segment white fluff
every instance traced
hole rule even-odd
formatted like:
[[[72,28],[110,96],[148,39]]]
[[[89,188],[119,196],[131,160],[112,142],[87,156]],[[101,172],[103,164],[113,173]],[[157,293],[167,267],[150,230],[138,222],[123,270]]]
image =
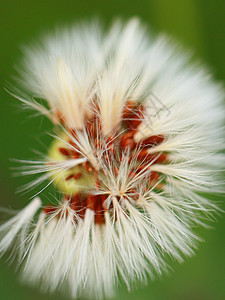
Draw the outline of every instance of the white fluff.
[[[20,260],[25,260],[22,275],[24,279],[49,291],[62,289],[75,298],[80,296],[100,298],[113,296],[118,280],[122,279],[130,290],[135,281],[146,281],[147,276],[153,277],[167,270],[167,255],[179,261],[193,254],[199,240],[193,231],[193,225],[203,225],[205,217],[212,215],[217,209],[216,205],[198,194],[198,192],[216,192],[221,190],[221,183],[218,175],[225,158],[219,152],[224,148],[223,135],[224,110],[222,106],[223,90],[218,84],[214,83],[205,69],[195,65],[188,66],[190,58],[164,36],[156,38],[149,36],[135,18],[127,23],[116,22],[105,35],[99,24],[81,25],[60,31],[56,31],[55,35],[45,37],[40,46],[29,48],[26,52],[22,80],[31,98],[16,97],[27,105],[50,118],[54,123],[58,122],[57,113],[61,113],[66,126],[77,129],[78,141],[65,129],[67,135],[80,149],[81,159],[56,161],[50,165],[46,165],[46,160],[27,162],[29,166],[24,168],[24,175],[48,172],[26,187],[28,188],[43,181],[80,163],[90,161],[96,169],[102,169],[100,190],[92,190],[93,194],[107,195],[106,206],[113,209],[105,213],[105,224],[96,226],[94,212],[90,209],[86,210],[84,219],[79,218],[66,201],[62,202],[54,214],[47,215],[42,211],[35,226],[31,228],[31,222],[41,203],[37,197],[24,210],[0,227],[0,233],[3,233],[0,244],[0,255],[4,254],[14,241],[19,239]],[[127,100],[142,102],[145,108],[143,120],[134,137],[136,142],[153,135],[165,135],[165,141],[148,149],[149,154],[168,153],[169,163],[157,164],[152,161],[138,174],[131,176],[130,173],[136,165],[136,159],[129,161],[129,151],[125,151],[116,174],[113,161],[107,163],[103,158],[107,148],[106,140],[99,141],[104,145],[96,149],[89,139],[88,132],[82,131],[86,117],[97,113],[91,109],[93,98],[98,105],[103,134],[107,135],[114,132],[121,120],[124,106]],[[160,173],[165,187],[158,193],[146,183],[152,171]],[[138,199],[134,199],[133,189],[138,191]],[[39,103],[37,99],[44,99],[46,104]]]
[[[1,241],[0,242],[0,256],[4,255],[10,246],[12,246],[13,242],[17,239],[21,242],[19,242],[19,247],[24,247],[24,245],[29,229],[30,226],[34,216],[41,205],[41,201],[38,197],[34,199],[25,207],[25,208],[12,218],[8,221],[0,226]]]

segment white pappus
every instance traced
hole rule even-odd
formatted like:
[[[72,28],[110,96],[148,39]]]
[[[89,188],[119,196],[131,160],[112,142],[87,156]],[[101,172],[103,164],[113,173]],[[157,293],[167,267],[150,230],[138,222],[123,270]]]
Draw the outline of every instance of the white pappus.
[[[172,41],[164,36],[153,37],[136,18],[126,23],[116,21],[105,33],[98,23],[85,23],[58,30],[54,34],[45,36],[40,43],[25,50],[24,67],[19,80],[28,96],[13,94],[27,107],[35,110],[49,118],[57,129],[48,153],[38,161],[23,161],[22,175],[43,174],[23,189],[29,189],[44,182],[53,183],[63,196],[55,204],[43,205],[37,196],[19,213],[0,227],[0,255],[4,254],[10,248],[18,259],[24,280],[40,286],[46,291],[67,290],[73,298],[81,296],[100,298],[113,296],[119,281],[124,281],[129,290],[136,281],[146,281],[148,276],[153,277],[167,270],[167,255],[182,262],[184,257],[192,255],[200,239],[193,231],[194,225],[203,225],[206,218],[212,216],[217,209],[216,204],[202,196],[200,192],[221,192],[221,184],[219,174],[224,158],[220,151],[224,148],[223,135],[223,88],[213,81],[210,75],[203,67],[190,62],[190,57]]]

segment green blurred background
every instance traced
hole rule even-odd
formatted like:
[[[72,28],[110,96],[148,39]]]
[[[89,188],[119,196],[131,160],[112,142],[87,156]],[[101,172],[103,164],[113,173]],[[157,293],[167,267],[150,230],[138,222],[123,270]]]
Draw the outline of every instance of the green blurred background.
[[[0,178],[0,205],[17,209],[26,204],[33,192],[24,195],[15,193],[18,186],[27,183],[30,178],[22,177],[13,177],[10,168],[16,165],[9,160],[13,158],[21,158],[28,159],[33,157],[32,149],[37,149],[43,152],[48,148],[49,137],[45,135],[46,130],[51,128],[50,124],[41,117],[37,118],[31,117],[29,112],[21,111],[19,103],[3,90],[11,80],[15,65],[21,58],[20,46],[29,42],[41,32],[52,29],[55,25],[69,23],[83,18],[87,19],[93,16],[98,16],[107,24],[116,17],[128,18],[132,16],[138,16],[156,32],[165,32],[176,38],[185,46],[195,51],[195,59],[201,59],[209,66],[217,80],[224,81],[225,77],[224,53],[225,47],[224,31],[225,27],[225,0],[219,0],[137,0],[124,1],[120,0],[85,0],[81,1],[71,0],[48,0],[44,1],[40,0],[0,0],[1,8],[0,12],[1,52],[0,84],[1,94],[0,103],[1,107],[0,122],[1,137],[0,156],[1,161]],[[185,300],[189,299],[198,300],[225,299],[225,244],[224,231],[225,219],[223,214],[213,224],[213,230],[198,229],[206,242],[201,243],[198,251],[195,257],[188,259],[181,265],[171,262],[172,272],[156,281],[150,282],[148,286],[140,288],[129,294],[122,286],[119,290],[117,299]],[[54,300],[67,299],[57,295],[52,296],[40,294],[38,290],[21,285],[14,273],[14,265],[8,267],[3,257],[0,262],[0,300],[17,299],[29,300],[33,299]],[[221,196],[214,199],[222,201]],[[221,206],[225,209],[224,202]]]

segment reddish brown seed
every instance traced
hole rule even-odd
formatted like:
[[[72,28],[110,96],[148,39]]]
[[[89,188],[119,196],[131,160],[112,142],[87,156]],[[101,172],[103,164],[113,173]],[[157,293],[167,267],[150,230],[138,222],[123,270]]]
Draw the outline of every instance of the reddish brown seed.
[[[77,194],[72,196],[70,201],[70,205],[71,209],[73,209],[79,217],[83,219],[84,217],[85,212],[87,208],[87,198],[83,195],[81,193],[77,193]],[[75,220],[76,222],[76,218],[75,216]]]
[[[71,157],[74,159],[80,158],[80,153],[79,153],[75,151],[71,151]]]
[[[100,182],[98,178],[95,180],[95,185],[97,190],[99,190],[100,186]]]
[[[72,146],[71,148],[73,149],[69,149],[70,153],[70,155],[73,156],[71,157],[75,159],[80,157],[80,154],[77,150],[77,146],[73,141],[69,140],[68,143]]]
[[[143,164],[135,168],[133,168],[129,174],[132,178],[133,177],[138,174],[140,173],[144,173],[149,170],[150,170],[150,165],[149,167]]]
[[[107,152],[111,155],[115,155],[116,153],[116,137],[114,133],[113,135],[109,136],[106,141],[107,148]]]
[[[75,176],[72,174],[68,176],[64,179],[66,180],[69,180],[73,178]]]
[[[95,210],[95,223],[98,224],[103,224],[105,223],[105,219],[104,215],[105,209],[106,211],[105,203],[104,203],[107,197],[106,195],[99,195],[99,197],[97,198]]]
[[[154,171],[152,171],[150,175],[150,181],[157,181],[161,178],[160,177],[159,173],[158,173]]]
[[[71,128],[70,131],[71,135],[76,139],[78,138],[77,135],[76,130]]]
[[[82,174],[81,172],[80,172],[76,174],[72,174],[66,177],[65,180],[71,180],[69,179],[77,180],[81,178]]]
[[[104,210],[101,202],[99,202],[96,207],[95,212],[95,223],[98,224],[103,224],[105,223]]]
[[[144,112],[144,109],[142,105],[138,105],[138,106],[133,112],[133,114],[129,122],[129,124],[128,122],[130,128],[135,129],[140,125],[144,117],[143,110]]]
[[[128,101],[127,104],[124,109],[123,114],[123,123],[129,128],[133,130],[134,130],[139,126],[142,121],[144,117],[143,110],[144,112],[144,107],[141,105],[135,105],[132,101]]]
[[[95,212],[95,223],[98,224],[104,224],[105,222],[104,213],[106,209],[106,207],[104,203],[107,198],[107,195],[94,195],[88,194],[87,199],[87,208],[90,209]]]
[[[162,135],[154,135],[152,136],[151,136],[143,140],[139,143],[142,147],[150,147],[155,146],[163,142],[164,140],[164,136]]]
[[[76,194],[71,197],[65,196],[69,201],[70,199],[70,204],[73,205],[75,203],[80,202],[81,198],[81,193],[78,193]]]
[[[97,197],[96,195],[88,194],[87,199],[87,208],[91,210],[95,211],[95,202],[97,198]]]
[[[74,148],[76,148],[76,143],[75,143],[71,140],[69,140],[68,143]]]
[[[56,114],[56,118],[57,118],[59,123],[63,125],[65,124],[65,119],[63,115],[60,111],[56,111],[55,116]]]
[[[128,100],[126,104],[123,109],[122,116],[123,119],[125,119],[129,117],[132,112],[132,111],[135,107],[135,103],[132,101]]]
[[[57,208],[56,206],[46,206],[43,208],[43,212],[46,214],[51,214],[56,212]]]
[[[85,169],[89,172],[93,172],[94,170],[94,169],[90,164],[88,161],[86,162],[85,162],[82,164]]]
[[[71,196],[65,195],[64,194],[64,198],[66,201],[70,201],[71,200]]]
[[[119,173],[119,172],[118,168],[115,166],[114,168],[114,172],[117,177]]]
[[[96,138],[94,140],[94,145],[96,149],[98,148],[102,148],[103,146],[102,141],[101,143],[100,139]]]
[[[107,145],[107,152],[110,154],[108,155],[115,156],[116,152],[116,148],[114,143],[111,143]]]
[[[58,149],[62,155],[66,156],[70,156],[70,152],[69,149],[63,147],[59,147]]]
[[[138,152],[137,158],[143,162],[141,163],[147,164],[151,162],[155,163],[163,163],[167,162],[168,156],[168,155],[164,153],[158,154],[149,154],[147,149],[143,149],[139,154]]]
[[[164,183],[160,182],[160,176],[158,172],[152,171],[149,178],[149,182],[152,187],[159,189],[163,188],[163,184]]]
[[[94,116],[91,120],[86,122],[85,127],[89,137],[92,138],[95,136],[96,132],[96,117]]]
[[[80,172],[78,173],[73,175],[73,179],[76,180],[80,179],[82,177],[82,173]]]
[[[80,153],[76,150],[78,149],[76,143],[72,142],[74,141],[68,140],[68,142],[72,147],[71,146],[69,150],[71,154],[71,156],[76,156],[74,158],[80,157]]]
[[[127,148],[132,149],[134,149],[136,144],[135,143],[133,136],[134,136],[134,132],[133,131],[129,131],[131,132],[125,133],[125,134],[121,136],[120,145],[121,149],[124,150]]]

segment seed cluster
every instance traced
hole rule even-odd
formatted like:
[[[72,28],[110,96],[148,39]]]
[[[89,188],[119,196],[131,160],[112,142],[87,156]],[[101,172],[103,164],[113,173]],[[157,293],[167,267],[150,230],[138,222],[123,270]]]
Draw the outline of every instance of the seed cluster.
[[[137,133],[139,125],[144,121],[144,113],[145,109],[143,105],[131,101],[127,101],[122,113],[121,123],[118,129],[113,132],[110,136],[104,137],[102,131],[100,118],[95,104],[95,114],[85,122],[85,130],[92,145],[94,145],[93,152],[97,159],[97,149],[102,149],[106,145],[100,158],[107,164],[113,165],[113,171],[116,177],[118,174],[118,167],[124,154],[129,155],[129,162],[135,161],[135,165],[129,173],[132,178],[138,174],[149,169],[151,164],[163,164],[168,162],[168,155],[164,153],[149,154],[149,149],[158,145],[164,141],[165,137],[162,135],[153,135],[148,137],[144,137],[141,141],[135,142],[135,134]],[[78,192],[74,194],[64,196],[64,200],[70,202],[70,206],[80,218],[84,217],[86,209],[89,208],[95,212],[95,223],[100,224],[105,223],[104,212],[110,209],[105,203],[108,196],[107,194],[95,193],[101,189],[101,176],[107,176],[107,172],[101,166],[97,168],[88,160],[79,165],[79,172],[73,172],[73,169],[70,170],[70,174],[64,179],[67,181],[73,181],[78,182],[82,177],[84,172],[90,176],[93,176],[95,184],[90,190],[82,189]],[[67,144],[71,146],[58,147],[57,151],[66,159],[77,159],[82,157],[81,152],[74,139],[79,142],[79,137],[76,130],[69,128],[72,139],[68,137]],[[160,182],[160,173],[151,170],[144,179],[143,188],[152,187],[159,189],[162,187],[162,182]],[[132,195],[132,199],[138,199],[138,190],[130,189],[126,193]],[[46,213],[50,213],[56,211],[57,207],[52,206],[43,208]]]

